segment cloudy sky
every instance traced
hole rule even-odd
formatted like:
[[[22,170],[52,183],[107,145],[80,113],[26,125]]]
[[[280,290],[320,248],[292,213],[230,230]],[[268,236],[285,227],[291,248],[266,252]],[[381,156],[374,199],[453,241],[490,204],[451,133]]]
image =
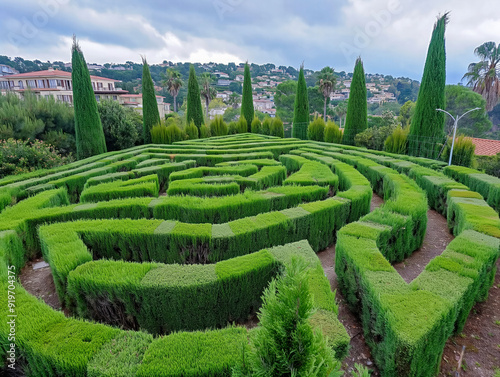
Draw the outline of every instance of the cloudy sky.
[[[94,63],[140,61],[140,54],[146,55],[150,63],[159,63],[165,60],[199,62],[242,62],[246,60],[260,64],[267,63],[298,67],[303,60],[306,68],[317,70],[328,65],[339,71],[352,72],[355,59],[359,54],[363,59],[366,72],[409,77],[420,81],[431,32],[437,15],[450,11],[450,21],[446,33],[447,63],[447,83],[458,83],[466,71],[469,63],[477,60],[473,52],[474,48],[487,41],[500,42],[500,2],[452,0],[329,0],[277,0],[273,1],[251,0],[153,0],[149,1],[125,0],[22,0],[3,3],[0,27],[0,55],[30,59],[70,61],[71,36],[76,33],[87,61]]]

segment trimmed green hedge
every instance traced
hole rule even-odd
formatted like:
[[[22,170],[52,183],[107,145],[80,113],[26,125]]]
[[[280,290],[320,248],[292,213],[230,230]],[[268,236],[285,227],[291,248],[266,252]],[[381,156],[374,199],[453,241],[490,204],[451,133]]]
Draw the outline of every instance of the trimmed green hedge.
[[[84,189],[80,197],[80,203],[106,201],[120,198],[139,197],[143,197],[148,196],[157,197],[159,193],[159,183],[157,175],[153,174],[154,175],[148,175],[140,178],[123,181],[114,181],[107,183],[103,183],[93,186]]]

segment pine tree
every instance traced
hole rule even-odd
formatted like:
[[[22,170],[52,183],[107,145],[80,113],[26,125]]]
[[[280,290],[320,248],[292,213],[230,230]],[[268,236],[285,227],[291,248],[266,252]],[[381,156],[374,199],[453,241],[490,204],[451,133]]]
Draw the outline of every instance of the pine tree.
[[[294,113],[292,129],[292,136],[303,140],[307,140],[307,129],[309,121],[309,106],[307,90],[306,83],[304,75],[303,63],[300,68],[295,101],[294,106]]]
[[[203,125],[204,121],[203,116],[203,111],[201,102],[200,91],[194,67],[192,64],[190,68],[188,83],[187,106],[187,121],[188,125],[192,120],[199,129]]]
[[[439,148],[439,143],[444,142],[444,136],[445,114],[435,109],[444,109],[445,103],[446,67],[445,44],[445,30],[448,19],[448,12],[441,17],[435,23],[428,51],[423,74],[422,81],[419,91],[414,115],[411,122],[410,131],[408,138],[408,151],[410,155],[432,158],[436,158]]]
[[[82,52],[74,35],[72,49],[72,74],[75,126],[77,154],[77,159],[83,159],[88,157],[107,152],[106,147],[105,138],[102,125],[98,111],[96,98],[92,86],[89,72]]]
[[[160,124],[160,117],[154,87],[154,85],[146,59],[147,58],[142,58],[143,63],[142,86],[143,115],[143,133],[144,143],[147,144],[151,143],[151,128]]]
[[[254,110],[252,88],[251,83],[251,79],[250,68],[246,62],[244,72],[244,79],[242,95],[241,110],[241,114],[247,121],[248,132],[251,132],[251,122],[254,118]]]
[[[354,145],[354,139],[357,134],[365,130],[368,126],[367,117],[367,95],[364,70],[362,61],[359,56],[356,61],[351,84],[346,117],[344,133],[342,140],[343,144]]]

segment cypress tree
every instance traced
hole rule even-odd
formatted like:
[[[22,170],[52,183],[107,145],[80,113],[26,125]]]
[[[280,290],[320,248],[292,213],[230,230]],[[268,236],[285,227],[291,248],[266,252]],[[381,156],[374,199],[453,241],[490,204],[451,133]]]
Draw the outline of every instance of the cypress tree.
[[[83,159],[95,155],[107,152],[103,129],[97,106],[97,102],[95,96],[92,86],[89,72],[82,52],[74,35],[72,49],[72,75],[74,107],[77,156],[78,159]]]
[[[251,132],[251,123],[254,118],[254,110],[252,88],[251,83],[251,79],[250,68],[247,62],[244,69],[244,79],[242,95],[241,110],[241,114],[247,121],[247,126],[248,132]]]
[[[144,143],[148,144],[152,142],[151,135],[151,128],[160,124],[160,119],[154,87],[154,85],[146,59],[142,58],[143,63],[142,86],[143,115],[143,133]]]
[[[190,68],[188,83],[187,106],[187,124],[189,124],[192,120],[199,130],[204,123],[202,106],[201,102],[200,91],[194,67],[192,64]]]
[[[351,84],[346,117],[344,133],[342,140],[343,144],[354,145],[354,139],[357,134],[365,130],[368,126],[367,119],[367,93],[365,79],[365,75],[362,61],[359,56],[356,61]]]
[[[448,12],[441,17],[435,23],[431,39],[429,46],[422,79],[417,100],[415,111],[411,124],[408,139],[409,155],[436,158],[440,143],[444,141],[444,136],[445,114],[435,109],[444,109],[445,103],[446,67],[445,44],[444,38],[446,25],[448,21]]]
[[[309,121],[309,106],[307,90],[305,78],[302,64],[300,68],[295,101],[294,106],[294,114],[292,128],[292,135],[293,137],[305,140],[307,139],[307,129]]]

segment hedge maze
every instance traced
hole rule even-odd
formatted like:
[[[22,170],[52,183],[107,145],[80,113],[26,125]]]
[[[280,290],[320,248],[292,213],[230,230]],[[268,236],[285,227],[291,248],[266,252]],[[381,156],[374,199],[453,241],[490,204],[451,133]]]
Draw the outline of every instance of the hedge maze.
[[[307,260],[309,284],[316,311],[310,323],[327,336],[338,360],[346,356],[350,339],[337,317],[335,298],[316,253],[336,243],[335,268],[340,289],[353,311],[359,315],[367,342],[383,376],[432,376],[437,374],[445,342],[453,333],[460,332],[475,301],[485,300],[495,275],[495,263],[499,255],[500,221],[498,215],[500,181],[470,169],[447,167],[436,161],[317,142],[244,134],[161,145],[147,145],[96,156],[63,167],[0,179],[0,274],[6,290],[8,265],[19,271],[29,259],[41,255],[49,263],[59,299],[73,316],[67,317],[16,286],[16,342],[28,376],[229,376],[252,332],[239,325],[260,307],[262,293],[272,278],[296,256]],[[446,216],[449,227],[456,237],[441,255],[433,259],[413,282],[407,284],[390,264],[403,260],[420,247],[426,231],[428,206]],[[5,321],[0,326],[1,353],[6,357],[9,331]],[[384,197],[384,205],[370,213],[372,191]],[[8,315],[7,295],[0,296],[0,313]]]

